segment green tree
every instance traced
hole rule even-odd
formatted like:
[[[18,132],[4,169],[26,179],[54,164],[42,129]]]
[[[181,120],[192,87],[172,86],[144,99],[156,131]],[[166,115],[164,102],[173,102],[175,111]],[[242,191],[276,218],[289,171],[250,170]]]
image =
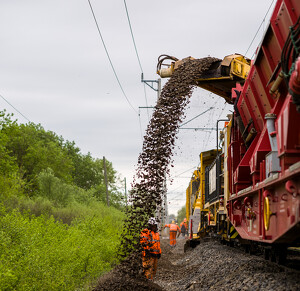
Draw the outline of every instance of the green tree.
[[[186,219],[186,206],[183,206],[177,213],[177,218],[179,225],[184,219],[185,217]]]
[[[73,163],[66,150],[63,146],[63,139],[50,131],[45,131],[43,127],[40,124],[36,125],[32,123],[18,125],[16,121],[11,121],[9,116],[2,115],[1,126],[1,135],[8,137],[5,144],[6,152],[10,155],[11,159],[15,159],[17,165],[20,173],[27,183],[28,192],[31,193],[37,188],[37,176],[41,171],[46,169],[49,167],[53,170],[56,176],[66,182],[72,182]]]
[[[89,152],[85,155],[80,153],[79,149],[74,142],[66,142],[65,147],[69,155],[72,159],[74,165],[73,178],[74,183],[78,186],[86,190],[90,190],[96,198],[106,204],[106,190],[104,178],[104,170],[103,159],[97,159],[93,158]],[[110,205],[122,208],[125,204],[124,190],[124,186],[117,175],[117,173],[114,169],[112,163],[106,159],[106,166],[108,185],[108,189],[109,195]]]
[[[9,140],[9,136],[0,130],[0,197],[2,198],[6,198],[14,194],[18,193],[22,193],[23,191],[24,184],[20,178],[17,162],[15,157],[11,155],[7,148],[7,144]],[[5,114],[5,111],[0,112],[0,129],[7,123],[11,123],[10,116]]]
[[[0,168],[0,174],[8,176],[17,172],[18,168],[15,157],[10,155],[8,150],[6,146],[8,146],[7,145],[9,138],[7,135],[0,132],[0,161],[1,159]]]
[[[87,201],[93,196],[106,204],[106,190],[104,180],[103,160],[93,158],[90,153],[82,154],[74,142],[66,141],[61,137],[50,131],[47,131],[39,124],[30,123],[26,124],[19,124],[11,119],[13,115],[8,114],[4,111],[0,113],[0,156],[1,160],[0,169],[0,185],[9,185],[9,183],[22,185],[22,186],[29,197],[41,194],[52,201],[56,199],[59,205],[67,205],[72,199],[71,192],[82,193],[76,196],[77,201]],[[124,205],[123,188],[111,162],[106,160],[106,164],[110,204],[116,207],[121,207]],[[17,179],[21,180],[23,183],[18,183]],[[79,191],[79,188],[86,191]],[[47,193],[47,186],[49,190]]]
[[[44,170],[38,175],[39,193],[41,196],[45,197],[51,201],[55,202],[56,206],[67,206],[73,200],[75,195],[74,191],[74,187],[68,184],[62,182],[59,178],[55,177],[52,169],[48,168],[48,169]]]
[[[97,159],[93,159],[90,153],[86,154],[88,155],[78,155],[75,161],[74,162],[75,166],[74,181],[75,184],[80,187],[87,190],[91,188],[104,183],[104,179],[103,168],[102,164]]]
[[[104,185],[104,174],[103,159],[97,159],[93,158],[89,152],[85,155],[80,153],[79,149],[72,143],[68,142],[66,145],[66,148],[69,154],[72,159],[74,165],[73,178],[74,183],[78,186],[82,188],[87,190],[89,189],[96,188],[100,185]],[[108,183],[111,188],[117,181],[116,172],[113,168],[112,163],[106,160],[106,166]]]

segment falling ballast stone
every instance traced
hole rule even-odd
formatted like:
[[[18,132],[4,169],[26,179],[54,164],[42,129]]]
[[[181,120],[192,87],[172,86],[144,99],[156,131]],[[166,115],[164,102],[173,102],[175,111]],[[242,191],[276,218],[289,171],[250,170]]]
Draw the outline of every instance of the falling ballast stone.
[[[131,277],[140,277],[141,262],[139,236],[141,230],[147,226],[147,221],[149,217],[154,216],[156,209],[162,205],[165,188],[164,183],[165,178],[169,173],[169,165],[172,164],[172,157],[177,133],[180,125],[185,116],[184,111],[189,101],[195,86],[195,80],[200,78],[211,66],[215,62],[220,61],[219,59],[210,57],[199,59],[192,59],[185,62],[177,68],[163,88],[146,131],[144,138],[142,150],[139,156],[135,175],[131,187],[132,189],[129,194],[129,206],[127,209],[123,228],[121,232],[121,241],[119,251],[119,258],[124,261],[118,267],[120,271],[125,273]],[[107,290],[105,289],[96,289],[99,290]]]
[[[171,161],[177,133],[180,125],[184,117],[184,111],[190,99],[195,84],[195,80],[200,78],[202,74],[208,70],[214,62],[219,61],[219,59],[210,57],[205,58],[188,60],[178,67],[163,88],[159,99],[155,107],[144,138],[142,152],[139,156],[135,177],[131,186],[130,201],[131,207],[128,208],[122,233],[120,253],[121,257],[125,257],[134,250],[137,250],[139,245],[139,239],[138,235],[142,228],[146,227],[148,218],[154,215],[157,208],[162,205],[163,199],[165,174],[169,173],[168,167]]]

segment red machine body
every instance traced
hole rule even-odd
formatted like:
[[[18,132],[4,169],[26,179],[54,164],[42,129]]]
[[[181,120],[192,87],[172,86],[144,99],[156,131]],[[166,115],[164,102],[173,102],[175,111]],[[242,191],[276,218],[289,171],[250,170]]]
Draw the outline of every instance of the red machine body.
[[[232,97],[235,102],[234,120],[231,135],[228,164],[231,195],[227,206],[229,218],[241,237],[244,239],[266,243],[285,243],[292,244],[300,240],[300,112],[296,111],[300,109],[300,57],[294,61],[291,56],[284,60],[290,69],[291,75],[288,83],[283,81],[287,77],[282,68],[282,56],[290,36],[291,27],[298,24],[300,13],[300,0],[278,0],[271,18],[270,23],[252,65],[248,76],[243,86],[238,85],[232,91]],[[296,41],[300,39],[299,32]],[[295,54],[299,54],[296,49]]]

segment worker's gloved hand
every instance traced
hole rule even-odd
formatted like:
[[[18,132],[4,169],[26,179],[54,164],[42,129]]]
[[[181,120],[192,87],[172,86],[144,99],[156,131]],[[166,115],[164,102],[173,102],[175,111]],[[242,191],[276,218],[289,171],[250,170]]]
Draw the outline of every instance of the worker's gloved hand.
[[[157,258],[160,259],[161,258],[161,254],[157,254]]]

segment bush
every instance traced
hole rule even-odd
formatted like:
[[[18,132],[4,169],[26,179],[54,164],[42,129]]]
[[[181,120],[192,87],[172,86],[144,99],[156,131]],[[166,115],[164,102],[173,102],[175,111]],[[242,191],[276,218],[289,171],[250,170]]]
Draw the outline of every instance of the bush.
[[[114,209],[107,208],[103,213],[81,219],[77,219],[69,226],[57,221],[52,217],[48,218],[42,215],[38,217],[27,214],[22,214],[18,211],[8,212],[0,204],[0,290],[73,290],[85,286],[111,268],[116,262],[116,252],[119,242],[118,231],[121,227],[122,221],[122,213]]]
[[[40,173],[38,176],[38,180],[39,192],[41,196],[45,197],[54,202],[59,206],[65,206],[69,204],[74,198],[74,194],[73,192],[75,187],[71,185],[69,185],[63,182],[58,178],[54,176],[54,172],[49,168]]]
[[[10,197],[16,195],[23,196],[23,191],[25,183],[16,175],[12,175],[0,174],[0,198],[2,199]]]
[[[122,188],[110,161],[106,163],[111,208],[106,206],[106,191],[103,172],[103,160],[95,159],[91,157],[90,153],[83,155],[73,142],[66,141],[52,132],[44,130],[42,126],[31,123],[27,124],[19,124],[11,119],[12,115],[0,111],[0,266],[0,290],[72,290],[80,288],[86,288],[87,284],[111,268],[116,261],[116,251],[119,241],[118,233],[122,227],[123,213],[118,209],[124,208],[123,192]]]

